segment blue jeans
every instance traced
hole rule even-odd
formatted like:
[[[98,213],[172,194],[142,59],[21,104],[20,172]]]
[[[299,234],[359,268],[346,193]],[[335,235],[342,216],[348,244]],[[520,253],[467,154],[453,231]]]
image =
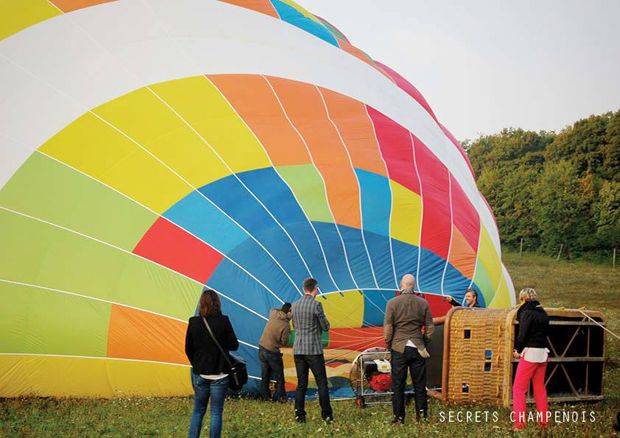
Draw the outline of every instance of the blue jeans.
[[[228,388],[228,377],[217,380],[209,380],[203,378],[192,370],[191,375],[192,385],[195,391],[194,408],[191,420],[189,432],[189,438],[199,438],[202,427],[203,418],[206,412],[209,400],[211,397],[210,422],[210,438],[218,438],[221,436],[223,407]]]

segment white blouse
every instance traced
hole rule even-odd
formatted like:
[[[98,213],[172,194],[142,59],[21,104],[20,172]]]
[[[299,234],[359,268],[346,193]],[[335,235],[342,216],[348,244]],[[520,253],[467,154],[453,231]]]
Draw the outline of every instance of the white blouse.
[[[200,376],[205,379],[212,380],[218,380],[228,376],[228,374],[224,373],[220,373],[222,374],[214,375],[205,375],[201,374]]]
[[[548,357],[549,350],[546,348],[542,348],[526,347],[522,352],[521,357],[528,362],[533,363],[543,363],[547,361]]]

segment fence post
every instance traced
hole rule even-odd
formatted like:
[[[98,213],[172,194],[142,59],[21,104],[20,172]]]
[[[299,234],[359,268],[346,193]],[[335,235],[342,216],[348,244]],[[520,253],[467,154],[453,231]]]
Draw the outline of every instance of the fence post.
[[[556,260],[559,260],[562,252],[563,246],[563,244],[561,244],[560,247],[558,254],[556,258]]]
[[[616,247],[613,248],[612,265],[612,269],[615,269],[616,265]]]
[[[523,246],[523,237],[521,237],[520,241],[520,245],[519,256],[523,255],[522,254]]]

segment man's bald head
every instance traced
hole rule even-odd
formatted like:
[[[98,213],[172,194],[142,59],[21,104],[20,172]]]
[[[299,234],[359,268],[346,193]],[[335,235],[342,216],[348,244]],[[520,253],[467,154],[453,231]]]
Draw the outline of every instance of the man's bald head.
[[[415,286],[415,279],[413,275],[411,274],[406,274],[402,277],[401,282],[401,288],[402,290],[406,290],[413,289]]]

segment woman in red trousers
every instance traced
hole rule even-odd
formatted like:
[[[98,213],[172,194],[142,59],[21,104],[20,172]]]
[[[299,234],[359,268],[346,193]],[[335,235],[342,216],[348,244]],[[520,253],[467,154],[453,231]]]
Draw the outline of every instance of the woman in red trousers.
[[[539,302],[535,290],[531,288],[525,288],[520,293],[519,297],[521,305],[517,313],[518,327],[518,333],[513,354],[519,361],[513,385],[513,405],[512,420],[514,424],[514,429],[521,430],[525,428],[528,419],[526,409],[526,395],[531,381],[533,386],[533,390],[537,413],[535,418],[542,428],[546,428],[548,419],[547,395],[545,385],[545,375],[549,350],[546,347],[549,322],[549,317]]]

